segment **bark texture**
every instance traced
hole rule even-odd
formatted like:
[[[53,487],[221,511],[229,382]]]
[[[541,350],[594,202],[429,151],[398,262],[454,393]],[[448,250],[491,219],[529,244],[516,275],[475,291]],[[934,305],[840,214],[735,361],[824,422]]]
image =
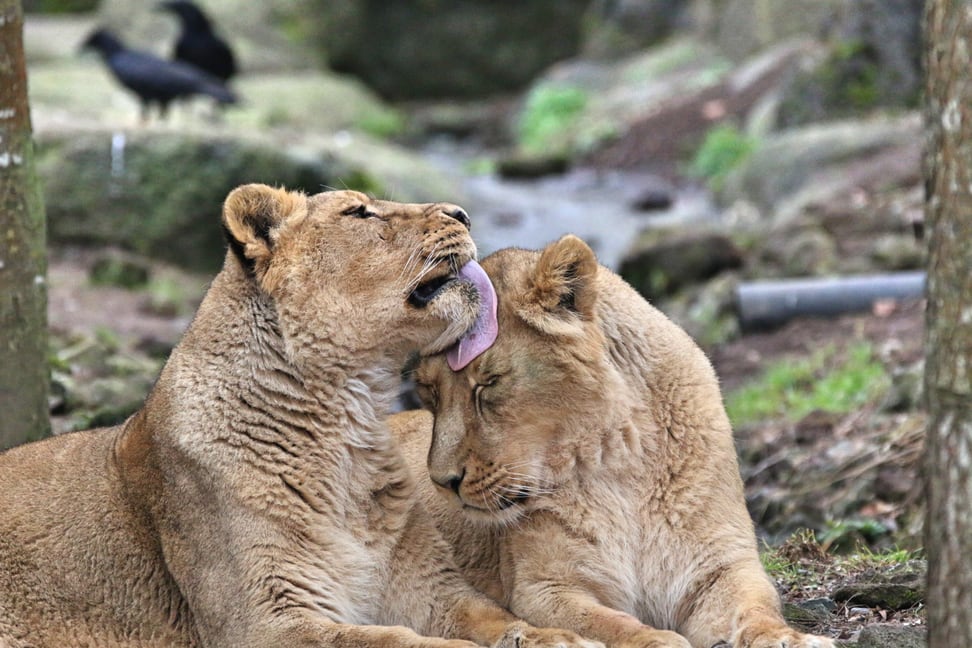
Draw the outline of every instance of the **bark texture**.
[[[0,0],[0,449],[45,436],[49,431],[48,403],[49,373],[47,358],[47,314],[45,223],[40,187],[34,168],[30,118],[27,97],[27,82],[22,39],[23,15],[20,0]]]
[[[927,515],[924,534],[929,566],[927,607],[929,648],[972,646],[972,447],[972,89],[970,59],[972,51],[972,0],[928,0],[925,17],[926,49],[926,118],[929,137],[926,161],[926,222],[930,231],[927,292],[925,385],[929,415],[926,454]]]

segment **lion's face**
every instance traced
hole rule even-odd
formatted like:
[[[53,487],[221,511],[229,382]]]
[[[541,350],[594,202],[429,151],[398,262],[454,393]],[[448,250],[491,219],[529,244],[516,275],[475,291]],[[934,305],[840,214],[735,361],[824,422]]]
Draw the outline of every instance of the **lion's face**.
[[[231,247],[261,290],[271,297],[281,331],[294,361],[311,360],[326,341],[329,348],[358,357],[402,358],[416,348],[430,354],[447,348],[475,323],[482,297],[474,282],[464,279],[463,268],[475,258],[476,248],[469,234],[469,220],[463,209],[447,203],[407,204],[376,200],[354,191],[333,191],[310,196],[259,185],[247,185],[234,190],[225,201],[223,220]]]
[[[579,238],[567,236],[540,253],[509,249],[493,254],[482,262],[495,286],[498,299],[499,334],[493,346],[461,371],[453,372],[442,356],[424,359],[416,372],[419,394],[436,419],[428,463],[430,475],[445,496],[461,504],[468,517],[485,521],[510,521],[522,513],[542,506],[544,498],[554,492],[575,470],[579,462],[597,459],[600,441],[586,433],[585,418],[598,415],[615,380],[607,360],[604,339],[597,320],[595,276],[598,268],[593,252]]]

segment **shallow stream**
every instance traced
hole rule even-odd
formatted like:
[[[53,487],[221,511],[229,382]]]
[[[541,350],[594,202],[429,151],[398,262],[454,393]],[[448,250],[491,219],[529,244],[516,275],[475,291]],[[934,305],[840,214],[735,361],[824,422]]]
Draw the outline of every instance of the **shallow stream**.
[[[645,212],[632,206],[646,187],[664,185],[663,181],[639,172],[577,168],[561,175],[532,179],[504,179],[495,174],[471,174],[466,172],[477,153],[448,141],[436,141],[425,147],[422,153],[444,172],[461,177],[464,193],[464,206],[471,215],[474,235],[482,256],[500,248],[512,246],[537,249],[567,233],[577,234],[591,245],[603,265],[616,269],[639,233],[648,228],[715,220],[720,216],[707,191],[696,188],[674,189],[672,206],[666,210]]]

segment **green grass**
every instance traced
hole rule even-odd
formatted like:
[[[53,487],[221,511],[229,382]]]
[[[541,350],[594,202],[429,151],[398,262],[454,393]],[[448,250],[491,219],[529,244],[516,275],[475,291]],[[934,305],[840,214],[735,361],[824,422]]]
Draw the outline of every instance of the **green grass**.
[[[756,146],[754,139],[745,135],[736,126],[729,124],[723,124],[710,129],[689,165],[689,170],[691,174],[704,179],[716,190],[721,188],[730,172],[737,167],[752,153]]]
[[[519,144],[526,152],[537,153],[548,152],[549,147],[575,124],[587,105],[588,96],[582,89],[568,85],[547,84],[538,86],[529,93],[523,112],[519,120],[518,129]]]
[[[839,580],[848,576],[874,569],[880,570],[906,564],[922,556],[922,550],[913,551],[896,547],[874,551],[863,541],[852,547],[839,548],[828,544],[822,535],[819,540],[813,530],[803,529],[796,532],[781,545],[777,547],[764,546],[760,552],[760,560],[764,569],[773,579],[782,584],[803,586],[835,579]],[[834,553],[838,549],[843,553]]]
[[[877,360],[869,344],[859,344],[850,348],[842,359],[833,348],[826,348],[807,358],[780,361],[772,365],[756,380],[728,394],[726,398],[727,412],[734,425],[742,425],[764,419],[785,419],[795,421],[816,410],[838,413],[846,413],[872,402],[887,390],[889,378],[883,365]]]

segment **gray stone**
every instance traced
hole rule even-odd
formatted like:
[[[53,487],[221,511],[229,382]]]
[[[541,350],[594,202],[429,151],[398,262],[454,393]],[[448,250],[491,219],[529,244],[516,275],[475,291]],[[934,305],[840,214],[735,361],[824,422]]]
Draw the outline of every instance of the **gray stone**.
[[[742,254],[728,235],[715,231],[689,231],[680,228],[651,230],[642,234],[620,266],[620,274],[650,301],[672,295],[684,287],[703,282],[727,270],[741,267],[743,263]]]
[[[616,58],[657,44],[671,35],[675,29],[686,22],[690,4],[684,0],[594,0],[588,8],[584,23],[583,56],[597,58]]]
[[[855,582],[842,585],[833,594],[835,601],[845,601],[852,604],[891,610],[907,609],[924,602],[926,565],[922,560],[912,560],[885,571],[860,575]]]
[[[117,253],[112,251],[108,251],[97,256],[89,270],[89,275],[91,283],[116,286],[129,289],[142,288],[148,283],[150,275],[150,267],[142,258]]]
[[[478,97],[522,88],[539,72],[554,62],[574,56],[580,48],[582,19],[589,0],[508,0],[486,3],[475,0],[432,1],[424,0],[371,0],[367,2],[335,2],[331,0],[309,0],[309,11],[317,18],[307,26],[319,48],[321,57],[337,70],[358,76],[384,96],[391,98]]]
[[[632,133],[632,127],[661,113],[665,116],[678,114],[681,120],[699,113],[696,106],[685,107],[680,105],[681,100],[691,100],[704,90],[718,93],[730,70],[729,62],[717,54],[712,46],[686,38],[675,38],[662,44],[615,61],[576,60],[557,64],[536,79],[525,96],[529,97],[546,89],[565,89],[578,91],[586,98],[581,112],[564,128],[550,133],[543,145],[543,150],[568,151],[574,158],[588,156],[607,146],[630,144],[650,158],[658,140],[670,147],[676,146],[680,132],[667,133],[665,125],[646,124],[647,136]],[[514,112],[509,129],[512,133],[522,133],[528,100],[521,109]],[[699,117],[697,130],[703,133],[709,122]]]
[[[900,117],[887,117],[856,121],[845,121],[814,125],[782,132],[770,136],[761,141],[741,166],[730,173],[720,194],[720,200],[729,205],[738,200],[747,200],[755,204],[760,211],[778,221],[792,220],[808,205],[823,202],[862,186],[892,186],[898,178],[909,181],[919,167],[922,138],[921,121],[917,115],[907,115]]]
[[[301,159],[270,146],[225,136],[219,137],[185,133],[88,131],[82,132],[63,131],[38,136],[37,168],[44,185],[50,242],[55,243],[111,244],[198,270],[211,271],[219,267],[226,250],[218,218],[223,200],[231,189],[246,182],[262,182],[315,192],[322,186],[338,186],[336,170],[319,160]]]
[[[38,134],[38,172],[44,184],[50,242],[113,245],[196,270],[211,272],[220,266],[226,250],[218,218],[224,198],[234,187],[249,182],[258,182],[316,193],[326,188],[351,188],[408,202],[424,202],[447,199],[462,203],[462,194],[455,183],[415,155],[395,146],[351,133],[327,137],[302,136],[300,145],[290,144],[284,136],[247,136],[229,131],[213,134],[191,131],[146,130],[131,132],[96,129],[88,130],[60,130]]]
[[[917,240],[912,231],[901,234],[890,233],[881,235],[874,241],[870,256],[875,266],[879,269],[891,271],[924,269],[925,265],[925,246],[922,242]]]
[[[927,644],[925,627],[915,626],[906,626],[887,624],[877,624],[864,627],[861,631],[855,648],[925,648]]]
[[[828,27],[826,53],[809,64],[788,86],[781,101],[780,118],[782,125],[793,125],[865,114],[877,107],[916,107],[919,101],[921,89],[922,54],[921,23],[924,0],[846,0],[842,9]]]
[[[710,0],[709,12],[713,18],[711,25],[714,37],[721,50],[735,60],[741,60],[768,46],[798,35],[818,35],[822,28],[839,16],[846,0],[788,0],[784,3],[777,0]]]

